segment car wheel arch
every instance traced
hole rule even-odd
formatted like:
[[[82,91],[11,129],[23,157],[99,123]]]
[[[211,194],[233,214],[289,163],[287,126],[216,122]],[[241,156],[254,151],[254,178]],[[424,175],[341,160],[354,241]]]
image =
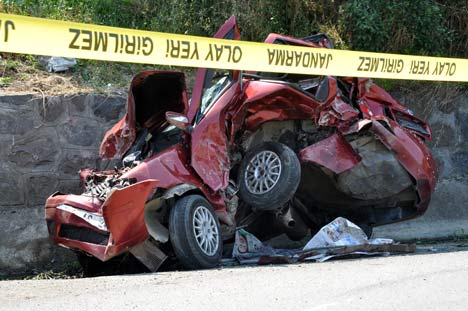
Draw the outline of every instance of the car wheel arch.
[[[184,183],[172,187],[166,190],[162,196],[162,198],[166,200],[169,199],[173,198],[177,196],[180,197],[184,195],[188,192],[195,192],[201,194],[202,192],[198,187],[192,184]]]
[[[145,206],[144,215],[145,222],[149,235],[159,242],[165,243],[169,241],[169,232],[166,226],[159,221],[157,214],[167,201],[169,210],[174,204],[174,199],[182,197],[189,194],[196,194],[203,195],[202,191],[196,186],[192,184],[184,183],[172,187],[164,191],[161,195],[154,198],[148,201]]]
[[[280,142],[295,150],[295,147],[280,138],[288,132],[290,132],[294,134],[296,125],[295,124],[295,120],[268,120],[268,121],[261,123],[259,127],[248,136],[242,143],[243,149],[246,150],[250,149],[251,147],[263,142],[271,141],[276,142]]]

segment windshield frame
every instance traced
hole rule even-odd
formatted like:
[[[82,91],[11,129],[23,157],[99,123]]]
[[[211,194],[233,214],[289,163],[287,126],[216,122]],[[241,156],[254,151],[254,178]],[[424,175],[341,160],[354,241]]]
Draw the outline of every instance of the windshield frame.
[[[201,100],[200,105],[195,118],[195,125],[199,123],[209,112],[222,95],[227,91],[234,81],[232,77],[232,73],[229,74],[221,76],[217,81],[208,88],[204,89]],[[215,90],[216,87],[219,87],[216,92],[211,95],[206,104],[204,103],[205,97],[210,90]]]
[[[192,96],[189,107],[187,115],[189,122],[193,124],[195,120],[198,120],[198,118],[202,97],[206,89],[208,89],[211,85],[214,73],[216,69],[199,68],[197,72],[193,89]],[[237,24],[236,18],[232,16],[222,25],[214,36],[214,38],[228,39],[233,40],[240,40],[240,35]],[[238,81],[240,76],[240,71],[234,70],[229,72],[231,77],[232,77],[232,81]]]

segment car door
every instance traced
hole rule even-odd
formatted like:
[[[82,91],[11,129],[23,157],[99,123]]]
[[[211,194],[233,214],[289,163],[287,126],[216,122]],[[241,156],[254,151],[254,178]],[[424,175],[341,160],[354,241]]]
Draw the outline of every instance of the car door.
[[[226,71],[211,69],[199,69],[197,73],[187,117],[194,126],[191,136],[191,165],[202,179],[205,184],[215,191],[227,187],[229,179],[229,171],[230,167],[227,143],[225,112],[232,103],[236,101],[240,94],[239,71]],[[218,31],[214,37],[224,39],[239,40],[240,36],[237,25],[236,19],[233,15]]]

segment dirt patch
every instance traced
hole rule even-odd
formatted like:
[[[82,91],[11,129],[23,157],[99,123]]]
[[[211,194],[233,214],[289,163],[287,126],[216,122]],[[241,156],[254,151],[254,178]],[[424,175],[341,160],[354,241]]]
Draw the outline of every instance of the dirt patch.
[[[0,91],[4,94],[30,93],[33,92],[43,96],[84,93],[89,93],[94,90],[87,86],[81,84],[74,78],[73,73],[69,72],[59,74],[55,73],[50,73],[41,69],[35,58],[31,58],[16,56],[12,56],[8,54],[0,54]]]
[[[9,85],[2,88],[3,94],[15,94],[25,92],[31,93],[32,92],[42,96],[63,95],[85,93],[90,93],[94,91],[92,88],[86,86],[80,85],[73,80],[73,76],[70,74],[60,74],[37,73],[28,76],[26,79],[17,79],[13,81]]]
[[[99,76],[97,70],[93,71],[92,68],[102,69],[102,67],[110,68],[104,63],[95,66],[89,65],[77,65],[71,69],[65,72],[57,73],[49,72],[44,69],[44,65],[39,62],[38,58],[30,55],[18,55],[6,53],[0,53],[0,93],[8,95],[23,93],[37,93],[38,96],[48,96],[65,95],[85,93],[126,93],[126,90],[120,86],[103,81],[98,89],[89,84],[84,82],[80,74],[84,67],[88,72],[91,77]],[[120,76],[118,71],[114,73],[113,71],[109,73],[113,76]]]

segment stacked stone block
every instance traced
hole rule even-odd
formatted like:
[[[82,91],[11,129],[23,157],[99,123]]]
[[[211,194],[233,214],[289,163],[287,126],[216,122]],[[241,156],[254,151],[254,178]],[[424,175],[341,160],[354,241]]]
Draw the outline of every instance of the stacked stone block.
[[[56,191],[67,193],[80,193],[81,189],[77,172],[82,167],[100,167],[105,164],[98,157],[99,144],[104,134],[125,112],[126,98],[122,97],[87,94],[71,96],[54,96],[43,98],[29,94],[24,95],[0,96],[0,274],[43,267],[52,261],[62,258],[68,254],[49,244],[44,218],[44,202],[49,195]]]

